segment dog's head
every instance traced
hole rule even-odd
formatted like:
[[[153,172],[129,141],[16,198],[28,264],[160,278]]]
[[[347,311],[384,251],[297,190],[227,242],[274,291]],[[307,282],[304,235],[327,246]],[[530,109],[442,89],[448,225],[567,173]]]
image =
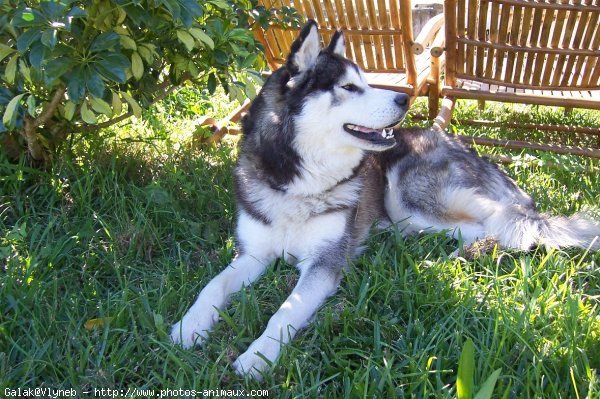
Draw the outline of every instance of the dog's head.
[[[334,34],[330,43],[326,48],[322,49],[316,23],[311,20],[302,30],[292,46],[286,65],[286,69],[290,77],[286,85],[291,95],[300,101],[295,120],[299,140],[306,139],[318,143],[334,142],[338,146],[345,146],[374,151],[382,151],[392,147],[396,144],[391,128],[403,119],[409,107],[410,99],[408,95],[387,90],[373,88],[368,85],[364,74],[357,65],[345,58],[345,43],[343,33],[339,31]]]
[[[399,123],[404,117],[409,105],[409,96],[391,91],[372,88],[367,83],[364,74],[357,65],[344,57],[345,47],[343,34],[337,31],[328,47],[322,49],[316,23],[312,21],[306,24],[293,44],[286,64],[273,73],[267,80],[243,121],[244,137],[244,153],[256,156],[262,168],[270,178],[275,186],[283,186],[299,175],[303,166],[310,162],[323,165],[336,161],[345,162],[350,170],[362,159],[363,151],[383,151],[394,146],[396,142],[389,128]]]

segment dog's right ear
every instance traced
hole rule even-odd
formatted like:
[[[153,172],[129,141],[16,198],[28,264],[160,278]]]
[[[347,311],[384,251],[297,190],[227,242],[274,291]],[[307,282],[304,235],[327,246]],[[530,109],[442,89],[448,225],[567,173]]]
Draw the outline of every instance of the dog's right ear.
[[[310,70],[315,64],[321,48],[321,43],[317,23],[310,19],[302,29],[298,37],[292,45],[290,54],[286,63],[286,67],[291,76]]]

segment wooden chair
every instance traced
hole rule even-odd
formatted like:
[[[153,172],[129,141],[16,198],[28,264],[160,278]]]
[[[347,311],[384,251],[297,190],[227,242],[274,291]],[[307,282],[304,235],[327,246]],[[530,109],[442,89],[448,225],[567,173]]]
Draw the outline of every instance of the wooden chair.
[[[424,51],[433,41],[443,25],[443,15],[436,16],[425,24],[417,38],[413,37],[411,0],[323,0],[258,0],[258,4],[269,10],[275,11],[284,7],[291,7],[306,18],[315,20],[318,24],[323,41],[327,44],[336,30],[343,30],[346,41],[347,57],[359,65],[366,73],[368,83],[376,87],[407,93],[412,98],[427,93],[431,59],[429,51]],[[283,65],[300,28],[291,26],[283,22],[273,23],[265,30],[255,23],[254,32],[255,38],[263,45],[267,62],[270,69],[275,70]],[[226,133],[237,133],[235,128],[218,128],[210,141],[216,142]],[[238,120],[246,108],[244,107],[235,111],[225,120],[234,122]],[[437,65],[440,61],[436,59],[432,61]]]
[[[433,46],[431,52],[434,57],[445,54],[445,83],[441,84],[441,75],[432,76],[432,87],[439,87],[439,95],[443,98],[442,107],[434,123],[443,128],[449,125],[456,99],[473,99],[481,101],[496,101],[600,110],[600,0],[543,1],[521,0],[445,0],[445,46],[442,39]],[[600,148],[584,148],[506,140],[495,140],[484,138],[462,138],[469,142],[513,148],[531,148],[556,152],[600,157]],[[530,128],[546,131],[573,132],[600,135],[600,127],[508,123],[501,125],[510,128]],[[495,126],[490,121],[479,124]]]
[[[325,44],[329,41],[336,30],[343,30],[346,41],[347,57],[359,65],[367,74],[368,82],[374,86],[403,92],[415,97],[425,90],[429,73],[430,59],[428,52],[422,52],[421,56],[416,57],[412,46],[418,42],[413,39],[412,10],[410,0],[393,0],[388,3],[384,0],[259,0],[258,3],[268,9],[272,9],[283,6],[293,7],[302,15],[317,22]],[[284,24],[274,25],[265,30],[257,26],[254,36],[262,43],[269,66],[273,71],[281,66],[285,61],[298,30]],[[425,26],[418,40],[433,40],[436,32],[442,25],[444,16],[439,16]],[[420,49],[430,43],[426,42],[416,46]]]

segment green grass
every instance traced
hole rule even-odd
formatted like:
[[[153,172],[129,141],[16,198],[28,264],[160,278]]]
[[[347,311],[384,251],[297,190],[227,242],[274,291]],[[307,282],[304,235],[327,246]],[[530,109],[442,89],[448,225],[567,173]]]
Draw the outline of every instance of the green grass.
[[[96,136],[81,137],[46,169],[30,169],[24,161],[16,164],[0,159],[0,397],[9,389],[31,387],[75,388],[82,392],[95,388],[134,389],[247,389],[269,389],[269,397],[407,397],[455,398],[459,356],[467,339],[473,339],[475,391],[498,368],[502,369],[494,393],[494,398],[600,398],[600,255],[577,251],[497,252],[472,261],[448,258],[457,244],[441,234],[402,238],[393,231],[373,234],[366,253],[352,265],[339,290],[318,313],[314,323],[300,333],[262,383],[244,380],[232,373],[231,362],[261,333],[269,318],[288,295],[299,274],[283,261],[274,265],[257,284],[236,295],[203,349],[184,350],[168,342],[168,327],[184,313],[202,286],[234,256],[232,233],[235,213],[231,172],[236,157],[235,138],[229,138],[218,149],[199,149],[192,144],[197,111],[225,115],[231,107],[221,96],[214,101],[189,88],[169,98],[141,121],[132,121]],[[573,157],[513,153],[517,162],[504,167],[534,197],[543,211],[568,214],[587,206],[595,206],[600,198],[599,162]],[[457,117],[475,116],[478,111],[467,102],[457,109]],[[553,110],[536,109],[532,116],[541,120],[558,117]],[[486,112],[496,119],[516,117],[494,106]],[[598,114],[576,112],[564,118],[598,119]],[[478,133],[459,125],[457,132],[468,134]],[[508,134],[492,128],[486,135]],[[561,161],[560,169],[547,165]]]

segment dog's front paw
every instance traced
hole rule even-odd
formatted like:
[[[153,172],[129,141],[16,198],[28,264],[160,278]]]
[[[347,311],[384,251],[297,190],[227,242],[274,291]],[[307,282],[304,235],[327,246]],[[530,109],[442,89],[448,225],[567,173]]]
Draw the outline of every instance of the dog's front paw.
[[[262,380],[262,374],[268,370],[269,370],[270,364],[275,361],[280,351],[280,343],[276,340],[269,338],[266,339],[262,337],[252,343],[246,352],[239,356],[237,360],[234,362],[233,366],[237,374],[242,375],[248,375],[258,381]]]
[[[202,343],[207,336],[207,330],[210,329],[210,325],[206,325],[202,322],[201,318],[193,317],[193,315],[186,314],[181,320],[173,325],[171,330],[170,337],[173,342],[180,345],[186,349]]]

